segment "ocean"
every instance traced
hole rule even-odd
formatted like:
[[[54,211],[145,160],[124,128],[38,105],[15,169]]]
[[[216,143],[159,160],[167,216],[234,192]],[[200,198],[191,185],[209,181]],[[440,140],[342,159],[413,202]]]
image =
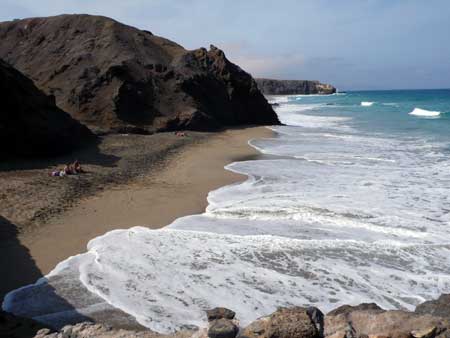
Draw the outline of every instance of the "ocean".
[[[224,306],[235,310],[243,325],[282,306],[313,305],[325,312],[344,304],[375,302],[386,309],[414,309],[415,305],[450,291],[450,90],[348,92],[325,96],[283,96],[271,97],[283,126],[270,127],[276,132],[273,138],[250,140],[249,144],[263,153],[260,159],[229,164],[225,169],[248,175],[248,180],[210,192],[206,213],[180,218],[162,230],[152,230],[142,227],[113,231],[90,241],[87,253],[72,257],[61,263],[47,277],[36,284],[10,293],[3,304],[5,310],[34,317],[49,291],[44,287],[49,281],[63,280],[68,296],[80,312],[89,307],[89,301],[69,288],[79,283],[107,303],[123,310],[151,329],[166,332],[188,325],[205,326],[204,310],[217,306]]]

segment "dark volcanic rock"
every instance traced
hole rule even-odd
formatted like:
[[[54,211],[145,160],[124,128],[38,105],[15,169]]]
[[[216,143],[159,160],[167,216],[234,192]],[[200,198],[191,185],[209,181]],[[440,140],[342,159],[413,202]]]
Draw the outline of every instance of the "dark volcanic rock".
[[[223,319],[221,318],[232,320],[235,316],[235,312],[226,308],[220,307],[216,307],[216,308],[209,310],[206,311],[208,321],[210,321],[218,319]]]
[[[336,88],[328,84],[323,84],[318,81],[296,80],[283,80],[267,79],[261,78],[256,80],[257,84],[259,88],[264,94],[269,95],[282,95],[305,94],[332,94],[336,92]]]
[[[210,325],[208,332],[208,337],[213,338],[235,338],[239,330],[239,328],[230,320],[222,318],[223,319],[218,319],[211,322]]]
[[[31,78],[41,90],[54,95],[58,106],[91,127],[105,131],[116,131],[125,128],[147,131],[186,129],[201,130],[210,130],[229,125],[252,124],[275,124],[279,123],[276,115],[261,93],[252,77],[227,59],[222,51],[213,46],[208,50],[202,48],[190,51],[171,41],[154,35],[149,32],[130,27],[105,17],[85,15],[62,15],[48,18],[33,18],[0,23],[0,56]]]
[[[12,156],[26,156],[55,155],[67,152],[94,139],[93,134],[84,126],[60,109],[55,106],[54,98],[46,95],[36,88],[32,81],[4,61],[0,60],[0,90],[2,97],[0,116],[0,153]]]
[[[436,300],[427,301],[417,306],[414,313],[423,314],[429,314],[434,316],[450,318],[450,294],[443,294]]]
[[[320,309],[311,306],[306,309],[306,311],[312,322],[313,322],[317,329],[320,337],[323,337],[324,331],[324,315],[321,311]]]

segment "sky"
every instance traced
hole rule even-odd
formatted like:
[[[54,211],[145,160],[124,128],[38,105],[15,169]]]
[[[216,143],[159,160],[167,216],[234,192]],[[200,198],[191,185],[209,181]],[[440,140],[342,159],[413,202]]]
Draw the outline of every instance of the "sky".
[[[335,85],[339,90],[377,89],[450,88],[450,0],[236,0],[4,0],[0,0],[0,22],[20,18],[55,15],[65,13],[83,13],[103,15],[170,39],[189,49],[208,47],[213,44],[224,50],[228,58],[256,77],[317,80]]]

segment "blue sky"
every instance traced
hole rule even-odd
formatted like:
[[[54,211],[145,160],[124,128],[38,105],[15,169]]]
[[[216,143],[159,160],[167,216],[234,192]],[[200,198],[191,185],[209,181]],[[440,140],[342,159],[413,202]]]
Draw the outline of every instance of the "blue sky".
[[[230,59],[255,76],[292,79],[315,79],[334,84],[341,89],[450,88],[450,0],[286,0],[73,0],[0,0],[0,21],[35,16],[45,16],[66,13],[78,13],[101,14],[171,39],[190,49],[214,44],[223,49]]]

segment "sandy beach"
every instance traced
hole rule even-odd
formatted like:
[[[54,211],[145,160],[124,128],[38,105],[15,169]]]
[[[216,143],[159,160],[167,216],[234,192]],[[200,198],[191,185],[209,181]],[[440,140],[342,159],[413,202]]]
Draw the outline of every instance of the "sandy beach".
[[[91,182],[64,187],[69,190],[61,195],[57,183],[44,176],[48,168],[11,170],[0,171],[0,184],[10,193],[2,197],[5,202],[0,209],[1,221],[9,226],[2,234],[2,251],[7,252],[0,265],[2,275],[7,276],[2,283],[2,296],[9,290],[28,284],[51,271],[58,262],[84,251],[89,240],[113,229],[127,228],[139,225],[154,228],[164,227],[178,217],[202,212],[207,204],[207,195],[209,191],[246,178],[223,169],[227,163],[258,157],[258,152],[247,144],[249,139],[273,136],[271,131],[263,126],[227,130],[219,133],[191,133],[181,140],[172,134],[165,134],[146,136],[131,136],[138,139],[122,141],[126,136],[117,136],[102,142],[97,153],[90,157],[90,163],[85,166],[93,178]],[[30,195],[29,202],[20,204],[24,208],[14,208],[12,184],[16,192],[23,190]],[[57,202],[72,191],[75,198],[67,198],[67,204]],[[41,191],[39,182],[44,182],[48,193]],[[109,163],[114,155],[121,159],[115,164]],[[148,151],[149,142],[155,146],[155,151]],[[152,154],[148,157],[142,156],[144,150]],[[52,208],[53,203],[59,207]]]

